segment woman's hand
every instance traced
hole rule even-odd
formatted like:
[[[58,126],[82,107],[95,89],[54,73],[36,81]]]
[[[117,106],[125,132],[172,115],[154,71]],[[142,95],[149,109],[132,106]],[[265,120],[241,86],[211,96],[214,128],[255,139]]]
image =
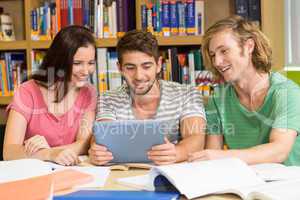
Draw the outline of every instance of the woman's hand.
[[[51,161],[55,162],[56,163],[61,165],[68,166],[75,165],[79,163],[79,160],[77,155],[72,149],[68,149],[69,148],[65,149],[56,149],[51,152]]]
[[[50,147],[47,141],[44,136],[38,135],[36,135],[24,141],[25,151],[26,154],[30,156],[31,155],[32,155],[41,149],[49,149]]]

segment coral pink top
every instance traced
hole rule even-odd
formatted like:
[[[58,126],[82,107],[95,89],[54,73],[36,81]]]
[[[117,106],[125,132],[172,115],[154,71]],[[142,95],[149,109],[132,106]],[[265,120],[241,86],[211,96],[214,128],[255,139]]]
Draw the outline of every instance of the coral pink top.
[[[9,104],[7,108],[7,112],[12,109],[18,112],[23,115],[27,122],[27,128],[25,136],[25,140],[33,136],[37,135],[41,135],[45,137],[50,147],[65,145],[75,142],[77,133],[80,126],[80,123],[84,113],[86,112],[95,110],[96,106],[96,99],[97,97],[95,88],[91,85],[88,85],[81,88],[73,106],[65,113],[59,116],[56,116],[49,112],[40,89],[34,80],[30,80],[20,85],[20,86],[16,91],[14,95],[13,101]],[[14,125],[18,128],[17,124]]]

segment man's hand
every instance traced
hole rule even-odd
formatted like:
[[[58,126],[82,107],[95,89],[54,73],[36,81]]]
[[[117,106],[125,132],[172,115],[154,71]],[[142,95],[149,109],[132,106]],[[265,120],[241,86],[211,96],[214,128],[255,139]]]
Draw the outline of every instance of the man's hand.
[[[113,156],[111,152],[110,153],[106,147],[102,145],[98,145],[94,142],[93,142],[88,152],[89,154],[90,160],[92,164],[98,165],[102,165],[106,164],[112,160],[113,160]]]
[[[156,165],[165,165],[175,163],[177,160],[177,153],[175,144],[171,143],[166,137],[164,138],[165,142],[164,144],[153,146],[149,152],[148,150],[148,159],[153,161]]]
[[[207,150],[200,151],[190,154],[188,160],[189,162],[196,161],[210,160],[219,159],[223,158],[228,157],[225,150],[219,150],[205,149]]]
[[[50,147],[47,141],[44,136],[38,135],[36,135],[24,141],[25,151],[26,154],[30,156],[31,155],[32,155],[41,149],[49,149]]]

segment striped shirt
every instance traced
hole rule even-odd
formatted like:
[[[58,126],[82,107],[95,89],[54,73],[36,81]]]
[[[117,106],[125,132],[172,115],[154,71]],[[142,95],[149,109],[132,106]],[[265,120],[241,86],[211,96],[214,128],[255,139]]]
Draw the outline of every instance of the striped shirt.
[[[171,82],[160,80],[160,88],[161,96],[158,108],[155,115],[150,119],[154,119],[166,121],[175,121],[179,131],[179,125],[180,121],[186,118],[191,117],[200,117],[206,120],[204,108],[200,94],[194,87],[187,85],[182,85],[175,82]],[[132,101],[127,84],[123,84],[122,86],[114,90],[105,92],[98,98],[97,109],[97,114],[96,119],[99,120],[103,119],[122,120],[132,120],[136,119],[133,112],[132,107]]]

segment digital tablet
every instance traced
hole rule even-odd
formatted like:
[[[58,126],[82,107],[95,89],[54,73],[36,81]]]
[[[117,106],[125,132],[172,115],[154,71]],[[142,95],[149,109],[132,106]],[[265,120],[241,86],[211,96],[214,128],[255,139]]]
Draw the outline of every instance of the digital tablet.
[[[148,163],[151,162],[147,157],[147,151],[151,149],[152,146],[162,144],[164,143],[164,135],[172,142],[179,140],[179,135],[177,125],[174,121],[146,120],[130,120],[122,121],[116,120],[118,121],[99,121],[94,123],[93,130],[93,135],[94,133],[96,143],[106,146],[110,152],[112,152],[114,158],[111,162],[116,163],[146,162]]]

